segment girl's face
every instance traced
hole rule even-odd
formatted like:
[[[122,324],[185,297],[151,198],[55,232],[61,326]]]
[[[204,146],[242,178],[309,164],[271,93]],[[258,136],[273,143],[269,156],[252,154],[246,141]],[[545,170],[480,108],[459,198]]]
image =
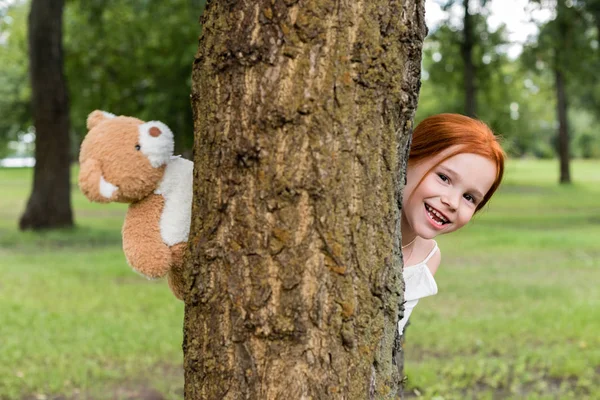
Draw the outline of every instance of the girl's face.
[[[496,166],[492,161],[482,156],[470,153],[460,153],[439,163],[439,161],[457,149],[453,147],[441,153],[416,165],[409,164],[407,171],[407,184],[404,191],[402,217],[402,232],[404,237],[409,237],[415,234],[426,239],[431,239],[438,235],[455,231],[467,224],[475,213],[477,206],[482,200],[493,184],[496,176]]]

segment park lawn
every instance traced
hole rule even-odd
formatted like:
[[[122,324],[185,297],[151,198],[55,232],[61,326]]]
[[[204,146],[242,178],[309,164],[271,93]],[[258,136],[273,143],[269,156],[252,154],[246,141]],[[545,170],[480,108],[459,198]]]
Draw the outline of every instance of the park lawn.
[[[600,388],[596,386],[600,373],[600,290],[597,286],[600,276],[600,162],[573,162],[574,185],[564,187],[556,186],[558,163],[549,161],[510,161],[504,188],[468,228],[451,236],[438,238],[444,258],[437,276],[439,295],[420,301],[405,335],[407,394],[440,400],[473,398],[584,399],[600,398]],[[98,205],[87,202],[74,186],[73,199],[77,229],[42,234],[17,232],[17,221],[30,190],[31,170],[0,170],[0,353],[0,399],[43,398],[105,399],[182,398],[183,377],[181,352],[183,305],[172,297],[164,281],[151,282],[129,271],[120,248],[120,228],[126,207],[120,204]]]
[[[405,354],[406,392],[411,398],[421,396],[428,399],[600,399],[600,219],[600,161],[577,161],[573,163],[573,186],[556,186],[558,167],[556,162],[523,160],[509,162],[505,184],[489,206],[468,227],[452,235],[440,237],[438,241],[442,251],[442,263],[436,277],[439,289],[438,295],[421,301],[413,315],[406,333]]]
[[[41,233],[19,233],[16,223],[29,195],[32,169],[0,169],[0,287],[0,399],[44,399],[48,398],[83,399],[131,399],[156,398],[179,399],[183,397],[182,343],[183,305],[171,295],[164,281],[150,281],[132,272],[126,263],[121,248],[120,228],[127,208],[121,204],[99,205],[88,202],[73,184],[73,205],[77,225],[75,229]]]

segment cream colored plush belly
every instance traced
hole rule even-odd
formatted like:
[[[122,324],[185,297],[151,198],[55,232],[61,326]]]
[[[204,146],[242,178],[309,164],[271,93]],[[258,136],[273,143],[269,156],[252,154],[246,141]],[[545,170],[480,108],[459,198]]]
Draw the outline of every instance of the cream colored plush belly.
[[[190,228],[192,199],[193,177],[193,162],[179,157],[173,157],[167,165],[163,179],[155,193],[164,196],[164,206],[160,221],[160,230],[161,236],[165,244],[172,246],[178,243],[187,242]]]

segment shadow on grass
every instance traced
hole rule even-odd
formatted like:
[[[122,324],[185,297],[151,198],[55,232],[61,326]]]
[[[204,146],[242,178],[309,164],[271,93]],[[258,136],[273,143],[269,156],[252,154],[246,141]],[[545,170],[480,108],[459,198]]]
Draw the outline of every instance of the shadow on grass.
[[[532,375],[536,375],[536,379],[520,382],[514,378],[514,371],[510,369],[507,376],[502,382],[486,382],[484,378],[470,383],[467,388],[449,388],[443,395],[450,396],[450,398],[477,399],[483,398],[504,399],[521,399],[525,398],[530,399],[545,398],[549,397],[559,399],[565,394],[569,398],[590,398],[590,388],[584,384],[580,383],[577,377],[572,376],[564,377],[554,377],[538,371],[532,371]],[[423,395],[426,391],[421,388],[415,387],[404,390],[404,399],[424,399]],[[434,398],[444,398],[441,396]]]
[[[24,252],[43,250],[66,250],[73,251],[93,248],[110,247],[120,247],[122,242],[120,231],[111,228],[107,228],[80,226],[75,226],[77,227],[35,232],[31,231],[22,232],[12,229],[0,228],[0,248],[11,251]]]
[[[161,363],[156,365],[144,374],[126,379],[120,379],[116,382],[108,383],[103,387],[89,390],[73,389],[69,391],[71,393],[47,395],[40,393],[27,394],[22,396],[20,400],[85,400],[89,399],[100,400],[161,400],[182,399],[184,394],[183,381],[183,370],[182,366]]]

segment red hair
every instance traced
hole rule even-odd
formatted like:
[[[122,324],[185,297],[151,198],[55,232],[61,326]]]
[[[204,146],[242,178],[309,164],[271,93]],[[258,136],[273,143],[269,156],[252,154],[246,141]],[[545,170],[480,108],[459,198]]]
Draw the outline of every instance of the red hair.
[[[413,131],[411,147],[409,157],[409,164],[417,164],[452,147],[457,146],[456,150],[447,155],[440,163],[460,153],[470,153],[480,155],[494,162],[496,169],[496,177],[491,187],[477,207],[476,211],[480,210],[489,200],[500,185],[504,171],[505,154],[498,140],[490,128],[484,122],[458,114],[445,113],[431,116],[422,121]]]

